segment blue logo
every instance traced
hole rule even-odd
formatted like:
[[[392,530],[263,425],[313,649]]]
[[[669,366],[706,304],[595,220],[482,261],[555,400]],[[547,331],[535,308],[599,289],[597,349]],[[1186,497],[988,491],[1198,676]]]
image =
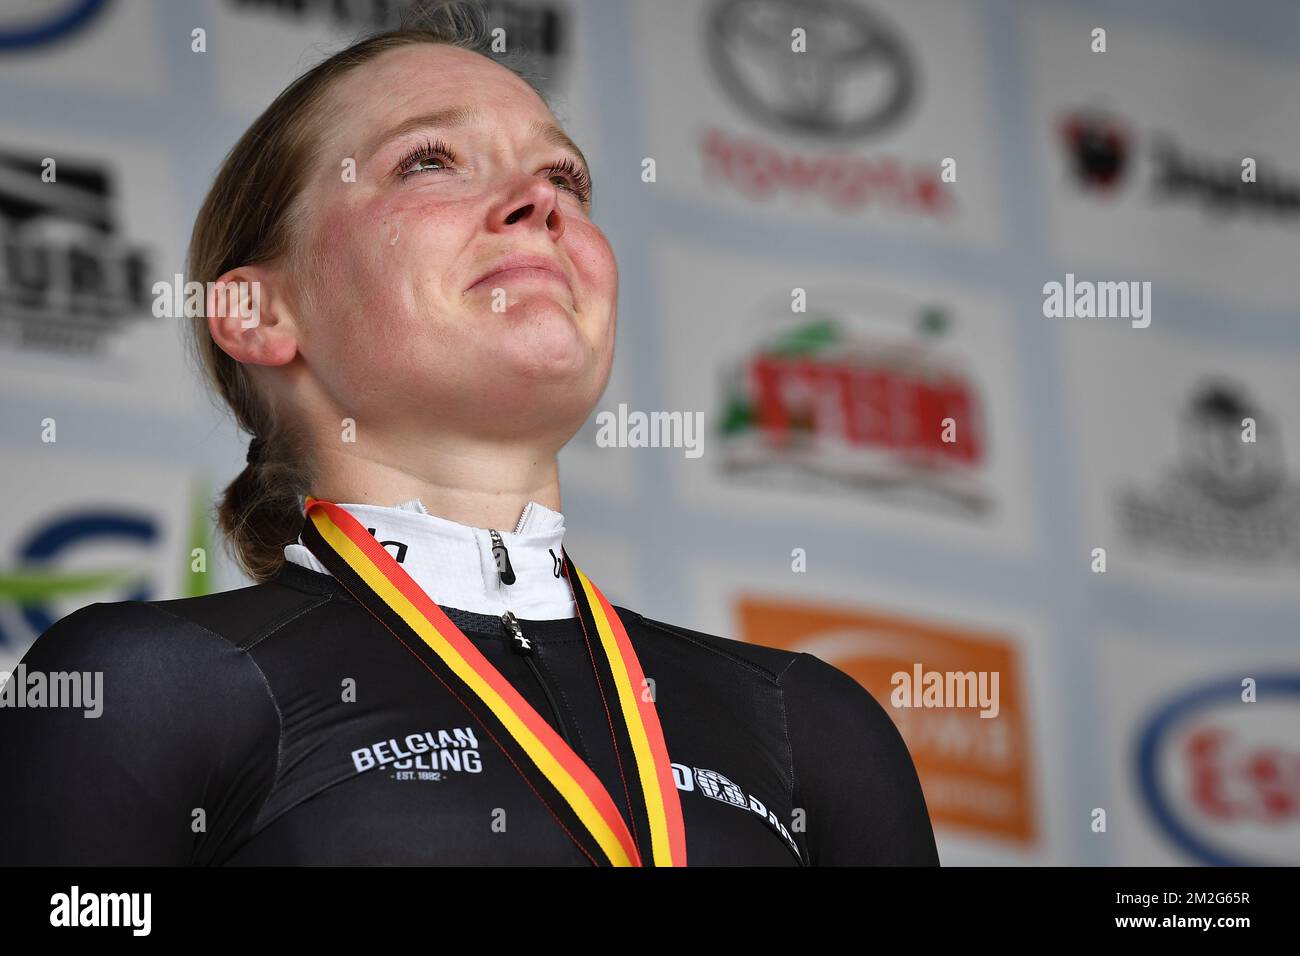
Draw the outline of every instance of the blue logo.
[[[1139,738],[1134,756],[1141,793],[1160,827],[1175,844],[1203,863],[1216,866],[1271,865],[1271,861],[1251,857],[1251,853],[1218,845],[1209,836],[1220,819],[1297,827],[1296,810],[1289,797],[1260,793],[1259,785],[1273,775],[1258,770],[1260,760],[1273,759],[1273,747],[1247,753],[1251,741],[1242,741],[1237,729],[1214,723],[1212,710],[1230,707],[1265,707],[1286,701],[1300,707],[1300,674],[1281,673],[1256,677],[1257,703],[1242,703],[1241,677],[1220,678],[1196,687],[1170,701],[1154,715]],[[1198,820],[1175,808],[1168,780],[1161,777],[1162,762],[1168,763],[1168,749],[1177,742],[1186,743],[1185,752],[1178,755],[1190,769],[1194,782],[1191,801],[1205,811],[1205,820]],[[1256,767],[1257,779],[1241,780],[1241,767],[1248,764]],[[1197,729],[1190,739],[1178,741],[1190,724]],[[1192,723],[1198,716],[1208,718],[1204,727]]]
[[[12,9],[0,15],[0,52],[40,46],[51,43],[74,33],[83,27],[107,6],[107,0],[44,0],[44,2],[22,4],[18,13]]]
[[[139,569],[127,567],[108,567],[86,571],[70,571],[59,567],[58,559],[84,545],[107,542],[132,542],[146,552],[161,538],[158,525],[152,518],[107,511],[81,511],[37,529],[17,550],[17,568],[8,570],[0,569],[0,600],[17,606],[21,616],[34,634],[40,635],[56,621],[53,609],[55,601],[74,599],[111,589],[125,592],[123,600],[142,601],[152,599],[153,585]],[[10,640],[0,628],[0,647]]]

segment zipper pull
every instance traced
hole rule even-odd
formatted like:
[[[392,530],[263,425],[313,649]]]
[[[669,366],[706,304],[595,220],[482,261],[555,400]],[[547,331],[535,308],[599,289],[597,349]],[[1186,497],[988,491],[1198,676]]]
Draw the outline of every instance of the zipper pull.
[[[493,543],[492,552],[501,582],[506,585],[512,585],[516,579],[510,561],[508,552],[501,536],[495,529],[488,529]]]
[[[507,611],[500,616],[512,646],[515,652],[523,656],[529,656],[533,654],[533,647],[531,641],[523,634],[522,629],[517,620],[511,611]]]

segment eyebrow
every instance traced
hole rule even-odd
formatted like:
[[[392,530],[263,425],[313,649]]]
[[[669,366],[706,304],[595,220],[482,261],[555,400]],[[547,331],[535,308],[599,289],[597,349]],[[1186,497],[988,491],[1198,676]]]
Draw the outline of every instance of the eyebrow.
[[[420,129],[433,128],[453,128],[478,122],[482,117],[476,110],[467,107],[453,106],[409,118],[373,138],[362,152],[363,156],[368,158],[392,140]],[[583,153],[566,132],[554,123],[542,120],[535,120],[530,124],[529,132],[549,143],[573,153],[587,171],[591,168]]]

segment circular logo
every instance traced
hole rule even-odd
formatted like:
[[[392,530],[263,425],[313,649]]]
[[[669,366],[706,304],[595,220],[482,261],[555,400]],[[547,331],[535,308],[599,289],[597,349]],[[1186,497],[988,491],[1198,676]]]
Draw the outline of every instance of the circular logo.
[[[1141,794],[1160,828],[1178,846],[1203,863],[1217,866],[1294,865],[1300,862],[1300,749],[1300,674],[1283,673],[1257,677],[1255,702],[1242,702],[1240,678],[1223,678],[1198,686],[1177,697],[1156,712],[1140,736],[1134,756]]]
[[[765,124],[826,138],[851,139],[871,135],[895,123],[910,107],[916,92],[916,68],[900,37],[873,13],[843,0],[723,0],[714,7],[706,32],[706,54],[726,92],[746,111]],[[797,27],[806,30],[807,51],[792,51],[792,31]]]
[[[58,40],[80,29],[106,5],[107,0],[8,0],[4,10],[0,12],[0,51],[4,51],[39,46]]]

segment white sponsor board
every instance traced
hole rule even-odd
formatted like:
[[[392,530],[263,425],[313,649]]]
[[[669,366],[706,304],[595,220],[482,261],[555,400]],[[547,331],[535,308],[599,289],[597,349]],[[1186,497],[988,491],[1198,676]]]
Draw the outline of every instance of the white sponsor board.
[[[1034,124],[1056,254],[1073,269],[1093,268],[1116,280],[1172,280],[1212,295],[1237,297],[1263,306],[1289,308],[1295,304],[1294,269],[1300,224],[1300,65],[1214,43],[1169,36],[1129,22],[1110,21],[1107,52],[1092,53],[1090,35],[1099,18],[1026,7],[1025,36]],[[1242,162],[1249,157],[1257,162],[1256,182],[1242,183]]]
[[[1115,632],[1102,641],[1101,683],[1108,691],[1104,712],[1108,735],[1104,751],[1108,764],[1107,833],[1095,835],[1109,846],[1113,862],[1120,865],[1300,865],[1300,817],[1295,798],[1297,752],[1300,740],[1300,649],[1280,643],[1272,653],[1260,646],[1223,648],[1191,647],[1184,641],[1158,641],[1149,636]],[[1242,700],[1247,678],[1255,682],[1254,703]]]
[[[122,141],[66,131],[38,135],[4,126],[0,131],[0,239],[13,250],[0,267],[0,387],[38,396],[56,389],[59,396],[169,415],[181,414],[193,408],[199,384],[184,355],[182,318],[155,316],[155,282],[175,286],[175,274],[182,272],[185,243],[178,212],[172,164],[164,154]]]
[[[1081,483],[1088,548],[1106,548],[1107,575],[1228,598],[1298,598],[1296,581],[1300,573],[1300,426],[1293,412],[1300,404],[1300,354],[1205,345],[1150,329],[1142,330],[1076,323],[1061,328],[1070,397],[1070,433],[1080,437],[1072,455]]]
[[[988,548],[1015,550],[1029,548],[1034,535],[1032,497],[1027,475],[1019,375],[1008,305],[974,290],[933,283],[902,282],[860,269],[839,269],[787,260],[742,258],[686,243],[663,240],[655,248],[654,276],[666,378],[662,390],[675,410],[705,411],[704,453],[697,458],[662,450],[680,492],[693,502],[749,515],[771,508],[790,514],[932,532]],[[806,290],[806,312],[792,313],[794,289]]]
[[[26,598],[0,601],[0,654],[19,655],[48,625],[85,604],[136,599],[167,599],[182,596],[190,565],[191,508],[193,489],[189,473],[177,467],[63,453],[55,444],[38,451],[5,453],[4,521],[0,522],[0,569],[11,581],[26,580]],[[209,573],[213,570],[213,555],[207,555]]]
[[[862,0],[802,5],[754,0],[665,0],[635,4],[638,72],[647,113],[645,150],[657,163],[658,187],[704,205],[823,223],[865,223],[915,234],[990,244],[1000,241],[997,164],[986,66],[976,6],[958,2],[891,4]],[[943,181],[941,163],[956,160],[956,182]],[[806,39],[806,51],[793,50],[798,30]]]
[[[161,54],[157,21],[158,7],[155,3],[112,0],[7,0],[0,11],[0,67],[6,86],[42,88],[51,87],[96,94],[121,93],[154,98],[165,94],[165,61]],[[189,36],[172,38],[188,45]]]

